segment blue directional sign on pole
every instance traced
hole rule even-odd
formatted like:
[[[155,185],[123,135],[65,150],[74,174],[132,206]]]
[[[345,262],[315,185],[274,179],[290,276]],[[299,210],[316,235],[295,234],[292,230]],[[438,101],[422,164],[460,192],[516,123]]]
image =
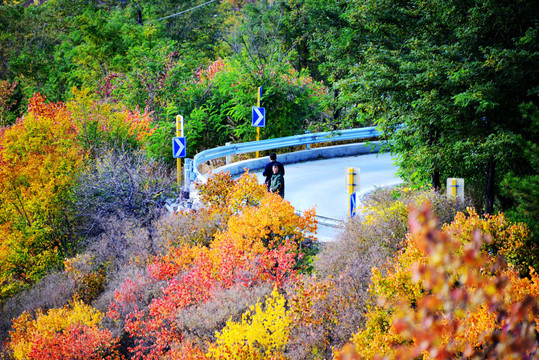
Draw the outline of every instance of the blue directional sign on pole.
[[[356,214],[357,203],[357,199],[356,192],[353,192],[350,196],[350,218],[353,218]]]
[[[255,127],[265,127],[265,108],[259,107],[252,107],[252,126]]]
[[[186,138],[184,137],[174,137],[173,140],[173,157],[176,158],[181,158],[186,157]]]

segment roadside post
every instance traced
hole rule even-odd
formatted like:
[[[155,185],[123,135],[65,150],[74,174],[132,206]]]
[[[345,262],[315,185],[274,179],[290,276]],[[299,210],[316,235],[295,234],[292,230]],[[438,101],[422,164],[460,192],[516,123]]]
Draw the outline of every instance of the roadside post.
[[[182,167],[181,162],[181,158],[186,157],[186,140],[184,136],[183,121],[183,115],[176,115],[176,137],[174,137],[172,141],[173,145],[173,157],[177,159],[177,182],[178,186],[181,186],[181,171]]]
[[[232,160],[232,156],[230,155],[226,155],[226,165],[227,165],[231,164]],[[227,142],[226,141],[225,146],[228,146],[232,144],[231,142]]]
[[[352,218],[356,215],[357,204],[358,200],[358,194],[360,190],[360,168],[348,167],[346,170],[346,184],[348,189],[349,207],[350,211],[349,212],[349,217]]]
[[[447,197],[450,197],[457,198],[461,201],[464,201],[464,179],[462,178],[447,178],[446,189],[447,187]]]
[[[258,89],[257,101],[257,105],[256,107],[252,107],[252,126],[257,128],[257,139],[255,140],[259,141],[260,139],[260,127],[265,127],[265,108],[260,107],[261,98],[262,94],[262,87],[261,85]],[[256,154],[256,158],[259,158],[259,152],[257,149]]]

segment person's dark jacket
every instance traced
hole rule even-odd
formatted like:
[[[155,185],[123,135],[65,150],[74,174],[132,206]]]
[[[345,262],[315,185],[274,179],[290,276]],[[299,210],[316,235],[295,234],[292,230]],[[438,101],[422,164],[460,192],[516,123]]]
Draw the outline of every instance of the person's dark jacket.
[[[277,164],[279,168],[279,173],[283,175],[284,177],[285,173],[285,172],[283,164],[277,161],[270,161],[266,166],[264,171],[262,175],[265,176],[265,183],[269,192],[271,181],[271,180],[273,173],[273,164]]]
[[[277,193],[282,197],[284,198],[284,179],[283,175],[279,172],[277,173],[272,175],[270,186],[270,191],[276,193]]]

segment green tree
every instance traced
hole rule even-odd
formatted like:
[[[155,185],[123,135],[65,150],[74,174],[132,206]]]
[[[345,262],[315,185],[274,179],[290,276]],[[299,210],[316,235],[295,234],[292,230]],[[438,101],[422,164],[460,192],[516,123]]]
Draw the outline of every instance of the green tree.
[[[351,24],[353,20],[344,15],[353,1],[347,0],[285,0],[277,3],[285,9],[283,16],[281,34],[282,40],[285,46],[293,48],[290,55],[291,61],[296,70],[308,69],[314,80],[326,82],[331,89],[327,107],[329,111],[328,120],[320,130],[322,131],[372,125],[372,120],[365,118],[354,104],[352,94],[341,94],[341,89],[332,85],[346,78],[360,57],[358,44],[362,41],[362,33],[353,28]]]
[[[435,188],[440,188],[442,179],[452,176],[464,177],[475,193],[485,191],[483,205],[486,212],[493,213],[495,196],[499,184],[506,173],[537,174],[524,150],[537,140],[537,89],[539,69],[537,42],[537,22],[538,6],[535,2],[515,1],[508,3],[495,0],[487,1],[416,1],[390,2],[381,0],[351,3],[346,14],[350,27],[343,30],[359,34],[358,55],[347,77],[334,83],[340,97],[377,122],[393,141],[393,150],[397,152],[401,175],[412,181],[425,183],[431,180]]]
[[[185,118],[188,147],[188,157],[207,148],[225,145],[227,141],[238,142],[256,140],[256,130],[251,125],[251,108],[257,104],[257,88],[263,85],[263,94],[260,105],[266,108],[267,126],[261,130],[261,138],[272,138],[299,134],[309,123],[318,121],[324,117],[324,100],[327,96],[325,88],[320,84],[315,82],[304,72],[298,73],[287,63],[281,66],[284,72],[266,70],[267,76],[253,76],[251,69],[235,58],[225,60],[219,59],[206,68],[198,72],[195,78],[182,84],[172,108],[176,110],[169,115],[183,114]],[[173,131],[173,115],[170,120],[161,124],[160,129],[154,134],[151,148],[153,153],[168,157],[171,161],[170,141]]]
[[[59,42],[57,17],[52,16],[47,6],[37,6],[33,4],[28,6],[11,2],[0,7],[0,79],[6,80],[11,83],[17,83],[18,85],[13,97],[17,102],[17,106],[10,109],[8,117],[13,118],[21,116],[26,109],[29,99],[38,91],[56,101],[56,94],[49,93],[45,88],[52,63],[54,48]]]

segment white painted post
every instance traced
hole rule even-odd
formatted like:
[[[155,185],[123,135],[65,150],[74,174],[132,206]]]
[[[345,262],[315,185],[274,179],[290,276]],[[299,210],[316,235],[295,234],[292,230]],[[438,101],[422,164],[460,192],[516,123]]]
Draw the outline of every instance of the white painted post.
[[[311,148],[311,144],[306,144],[305,146],[306,150],[310,150]],[[305,133],[306,134],[310,134],[310,131],[306,130]]]
[[[231,155],[226,155],[226,165],[232,164],[231,163]],[[231,142],[226,142],[225,145],[227,146],[231,145]]]

